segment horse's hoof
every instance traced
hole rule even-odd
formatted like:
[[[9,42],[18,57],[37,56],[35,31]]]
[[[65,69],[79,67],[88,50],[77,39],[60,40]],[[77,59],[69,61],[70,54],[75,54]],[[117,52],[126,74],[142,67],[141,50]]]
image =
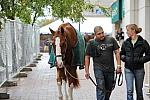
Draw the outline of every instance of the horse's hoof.
[[[63,96],[59,96],[59,100],[63,100]]]
[[[73,100],[73,97],[68,97],[68,100]]]
[[[68,95],[66,95],[64,100],[68,100]]]
[[[73,100],[73,98],[69,98],[68,100]]]

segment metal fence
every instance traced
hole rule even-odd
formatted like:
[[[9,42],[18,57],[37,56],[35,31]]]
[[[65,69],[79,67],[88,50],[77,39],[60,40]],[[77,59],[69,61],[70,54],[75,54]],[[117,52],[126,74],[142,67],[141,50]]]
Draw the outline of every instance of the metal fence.
[[[8,80],[17,73],[20,72],[20,71],[24,66],[29,64],[29,63],[33,62],[34,56],[35,58],[40,51],[39,49],[40,37],[39,27],[35,25],[33,26],[28,24],[24,24],[20,22],[9,20],[7,20],[7,21],[3,23],[3,28],[1,32],[0,33],[0,86],[7,80]]]

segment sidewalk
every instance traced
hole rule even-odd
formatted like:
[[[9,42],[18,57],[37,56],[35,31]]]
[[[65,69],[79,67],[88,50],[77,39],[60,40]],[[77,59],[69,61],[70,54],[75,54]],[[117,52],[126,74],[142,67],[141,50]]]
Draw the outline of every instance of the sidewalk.
[[[18,79],[18,86],[11,87],[7,87],[8,93],[9,95],[10,93],[10,99],[5,99],[8,100],[58,100],[57,90],[56,79],[56,68],[52,68],[52,69],[49,68],[49,64],[47,64],[48,60],[48,54],[43,54],[42,59],[37,65],[37,67],[33,67],[31,72],[27,72],[28,74],[29,75],[25,78],[22,78]],[[80,85],[81,85],[79,89],[75,89],[74,92],[74,100],[96,100],[95,95],[95,87],[91,81],[90,80],[86,80],[84,76],[84,70],[78,70],[78,73],[80,81]],[[123,86],[119,87],[117,87],[114,89],[110,100],[126,100],[126,91],[124,87],[125,87],[125,83],[124,81]],[[150,98],[144,94],[145,100],[149,100]],[[92,78],[94,78],[93,75],[92,71],[91,69]],[[5,89],[4,87],[3,89]]]

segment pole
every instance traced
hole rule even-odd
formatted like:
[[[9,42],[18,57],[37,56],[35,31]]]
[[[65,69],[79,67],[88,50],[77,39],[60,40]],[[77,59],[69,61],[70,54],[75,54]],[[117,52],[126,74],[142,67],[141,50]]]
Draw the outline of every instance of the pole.
[[[81,28],[80,24],[80,20],[79,23],[79,33],[80,31],[80,26]]]

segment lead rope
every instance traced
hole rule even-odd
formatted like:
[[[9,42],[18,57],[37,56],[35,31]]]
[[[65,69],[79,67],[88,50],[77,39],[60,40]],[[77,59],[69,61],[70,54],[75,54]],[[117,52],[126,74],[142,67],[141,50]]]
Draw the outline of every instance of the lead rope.
[[[121,86],[123,83],[123,73],[121,73],[123,72],[119,73],[118,84],[118,86]],[[114,89],[116,85],[117,77],[118,75],[116,71],[115,76],[115,77],[112,90]],[[122,81],[121,79],[122,76]]]
[[[123,83],[123,74],[121,73],[119,73],[118,84],[118,86],[121,86]],[[97,85],[91,77],[90,75],[89,78],[91,81],[98,89],[106,91],[107,90],[105,90],[101,87]],[[110,92],[113,90],[114,90],[115,86],[116,86],[117,76],[118,75],[117,72],[116,73],[113,85],[112,90]],[[120,83],[121,76],[122,78],[121,82]]]
[[[118,86],[121,86],[123,83],[123,73],[120,73],[119,75],[118,82]],[[121,76],[122,78],[121,83],[120,80]]]
[[[63,64],[64,69],[65,67],[65,72],[67,73],[73,78],[77,80],[87,80],[85,79],[79,79],[73,76],[67,69]]]
[[[103,90],[104,90],[103,88],[97,85],[94,81],[90,75],[89,78],[91,81],[98,89]],[[107,90],[105,90],[105,91],[106,91]]]

